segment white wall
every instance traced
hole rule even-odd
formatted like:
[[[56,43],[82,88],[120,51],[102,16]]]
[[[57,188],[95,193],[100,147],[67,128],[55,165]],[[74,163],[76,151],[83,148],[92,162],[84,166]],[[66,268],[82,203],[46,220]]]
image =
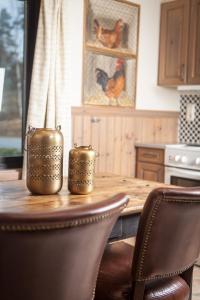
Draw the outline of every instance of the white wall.
[[[164,110],[175,111],[179,110],[179,93],[174,89],[159,87],[157,85],[158,54],[159,50],[159,34],[160,12],[160,4],[163,0],[134,0],[132,1],[141,5],[140,27],[139,48],[138,69],[137,82],[136,109],[153,110]],[[72,68],[71,73],[71,80],[70,93],[72,106],[78,106],[82,104],[81,94],[82,88],[82,53],[83,31],[83,0],[69,0],[71,9],[70,9],[69,14],[70,38],[72,50],[71,53],[71,64]]]
[[[179,110],[179,94],[176,89],[166,88],[161,87],[157,86],[158,67],[159,45],[159,38],[160,16],[160,6],[161,0],[135,0],[134,2],[141,5],[140,29],[139,44],[139,55],[138,64],[136,106],[137,109],[162,110]]]

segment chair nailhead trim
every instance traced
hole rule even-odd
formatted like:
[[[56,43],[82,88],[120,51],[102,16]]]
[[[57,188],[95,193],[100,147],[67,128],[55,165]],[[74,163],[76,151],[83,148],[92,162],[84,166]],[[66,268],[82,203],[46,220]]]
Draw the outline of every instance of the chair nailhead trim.
[[[146,233],[147,232],[145,236],[146,236],[145,240],[144,241],[141,253],[141,257],[139,265],[138,275],[139,279],[143,277],[143,268],[146,254],[148,247],[148,243],[151,232],[152,227],[154,219],[155,219],[158,209],[160,205],[160,203],[162,199],[160,196],[159,198],[157,198],[152,209],[152,214],[150,219],[149,222],[147,222],[145,229]]]
[[[137,281],[142,281],[155,279],[160,278],[170,277],[176,275],[177,275],[185,271],[190,268],[193,264],[191,264],[184,268],[175,272],[170,273],[163,275],[157,275],[144,278],[143,273],[143,268],[146,254],[148,247],[148,243],[152,228],[153,223],[158,211],[158,209],[162,201],[169,202],[185,203],[189,204],[193,204],[200,203],[200,199],[189,200],[184,197],[172,196],[167,196],[167,198],[163,192],[163,195],[159,197],[158,198],[155,202],[155,203],[152,209],[152,214],[150,219],[147,223],[145,229],[145,231],[147,231],[146,237],[143,243],[143,245],[141,253],[141,258],[139,264],[139,269],[137,273]]]
[[[4,224],[0,225],[0,230],[3,231],[30,231],[42,231],[56,229],[62,229],[67,228],[76,227],[80,225],[84,225],[99,222],[113,215],[117,212],[122,210],[128,205],[126,204],[122,206],[121,206],[117,209],[109,213],[102,214],[102,215],[85,218],[81,218],[73,221],[68,221],[60,223],[48,224],[30,224]]]

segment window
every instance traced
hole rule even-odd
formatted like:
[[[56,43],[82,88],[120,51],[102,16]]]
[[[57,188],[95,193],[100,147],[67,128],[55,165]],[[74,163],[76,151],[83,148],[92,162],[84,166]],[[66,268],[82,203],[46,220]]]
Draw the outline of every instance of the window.
[[[23,85],[24,81],[24,53],[25,3],[24,1],[10,0],[0,1],[0,159],[0,168],[3,168],[5,163],[7,160],[3,158],[22,156],[22,103],[24,87]]]
[[[0,169],[11,168],[17,168],[22,166],[23,144],[25,133],[26,120],[30,87],[32,68],[39,15],[40,5],[40,0],[0,0]]]

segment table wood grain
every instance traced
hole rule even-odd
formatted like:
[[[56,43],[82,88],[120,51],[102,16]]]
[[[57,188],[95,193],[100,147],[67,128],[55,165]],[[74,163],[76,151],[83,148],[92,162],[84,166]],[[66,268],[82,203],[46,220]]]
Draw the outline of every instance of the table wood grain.
[[[129,205],[123,210],[122,215],[137,214],[135,213],[141,212],[148,195],[154,188],[167,186],[167,185],[155,182],[142,180],[133,178],[114,175],[100,174],[95,176],[95,184],[94,191],[88,195],[71,195],[67,189],[67,178],[64,179],[62,191],[55,195],[32,195],[26,187],[25,181],[21,180],[0,182],[0,213],[4,212],[24,212],[28,213],[41,212],[46,212],[56,210],[63,210],[74,206],[75,205],[84,205],[90,203],[104,200],[118,193],[123,192],[129,195]]]

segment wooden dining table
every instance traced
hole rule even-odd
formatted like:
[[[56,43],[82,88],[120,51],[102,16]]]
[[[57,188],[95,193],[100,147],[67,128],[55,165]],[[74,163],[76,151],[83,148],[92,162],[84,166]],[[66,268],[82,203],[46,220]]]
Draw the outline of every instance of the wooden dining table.
[[[67,188],[67,178],[64,178],[62,190],[58,194],[52,195],[32,195],[27,188],[25,180],[9,181],[0,182],[0,215],[3,213],[28,213],[32,214],[40,212],[49,212],[69,209],[74,206],[81,205],[85,205],[103,200],[113,196],[118,193],[126,193],[129,197],[129,202],[127,207],[122,212],[116,223],[110,236],[110,240],[115,240],[122,239],[136,235],[140,215],[148,195],[154,188],[166,186],[165,184],[128,177],[109,174],[96,174],[94,182],[94,189],[92,193],[87,195],[71,195]]]

